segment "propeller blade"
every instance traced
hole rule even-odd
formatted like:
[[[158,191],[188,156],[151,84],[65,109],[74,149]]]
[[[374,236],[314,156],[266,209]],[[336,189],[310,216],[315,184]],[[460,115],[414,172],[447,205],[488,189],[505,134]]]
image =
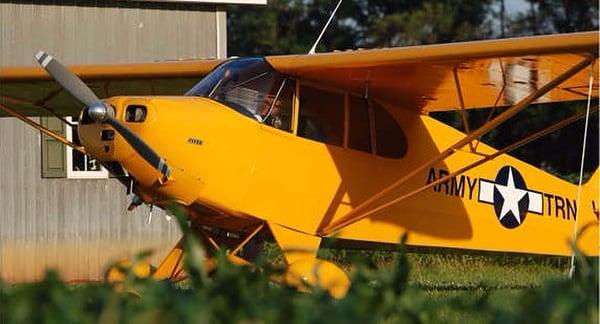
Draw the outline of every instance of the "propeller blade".
[[[39,51],[36,55],[36,60],[58,83],[74,97],[87,107],[89,107],[95,104],[101,103],[100,99],[95,95],[93,91],[74,74],[51,56],[43,51]]]
[[[169,177],[171,171],[165,160],[158,155],[155,151],[126,126],[112,116],[107,115],[105,122],[112,126],[134,149],[139,154],[149,163],[166,177]]]
[[[90,118],[97,122],[106,123],[112,126],[134,149],[139,154],[149,163],[166,177],[169,177],[171,171],[165,160],[162,158],[148,145],[138,136],[127,127],[112,116],[109,112],[106,105],[102,102],[84,82],[53,57],[40,50],[36,56],[37,62],[62,86],[73,96],[88,108],[87,113]]]

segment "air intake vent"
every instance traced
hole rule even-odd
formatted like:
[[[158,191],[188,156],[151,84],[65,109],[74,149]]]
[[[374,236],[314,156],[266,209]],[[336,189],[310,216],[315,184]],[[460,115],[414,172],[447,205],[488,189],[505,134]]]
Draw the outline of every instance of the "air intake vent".
[[[127,122],[135,122],[140,123],[145,121],[147,114],[147,107],[142,105],[130,105],[126,107],[125,120]]]

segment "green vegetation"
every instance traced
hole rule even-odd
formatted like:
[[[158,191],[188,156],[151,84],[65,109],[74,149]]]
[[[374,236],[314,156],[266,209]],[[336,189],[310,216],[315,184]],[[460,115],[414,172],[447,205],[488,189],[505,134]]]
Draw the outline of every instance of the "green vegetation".
[[[598,30],[598,2],[591,0],[570,1],[556,0],[524,0],[529,6],[518,13],[506,7],[505,0],[429,0],[421,1],[399,0],[355,0],[344,1],[319,46],[317,52],[363,48],[416,45],[531,35]],[[331,13],[338,0],[269,0],[267,6],[227,6],[228,22],[228,51],[230,55],[243,56],[277,54],[306,53],[312,45]]]
[[[115,289],[106,283],[71,286],[61,281],[56,273],[49,272],[43,282],[11,286],[2,285],[0,294],[2,304],[0,317],[4,323],[54,322],[58,323],[109,322],[171,323],[175,321],[194,322],[290,322],[294,323],[331,322],[528,322],[565,322],[598,323],[598,280],[596,274],[597,260],[579,259],[577,276],[572,280],[566,279],[563,270],[548,264],[501,264],[486,259],[476,258],[471,260],[456,256],[446,258],[442,255],[422,255],[387,253],[391,258],[390,263],[381,264],[378,271],[363,264],[352,264],[352,287],[347,297],[341,300],[332,299],[323,290],[313,289],[311,293],[301,293],[270,281],[270,277],[279,273],[283,269],[262,264],[260,269],[239,268],[228,263],[226,258],[219,258],[219,266],[213,276],[209,278],[199,272],[183,285],[177,285],[129,276],[122,289]]]
[[[277,250],[267,245],[265,256],[259,258],[256,268],[241,268],[230,264],[223,254],[218,255],[218,268],[209,278],[202,269],[202,251],[197,241],[193,238],[186,240],[185,265],[189,278],[184,284],[176,284],[137,278],[126,268],[128,275],[122,284],[114,287],[107,283],[90,284],[74,286],[63,283],[55,272],[48,272],[45,279],[39,283],[15,285],[0,284],[0,317],[3,323],[113,323],[120,322],[143,323],[206,322],[225,323],[240,322],[291,323],[349,322],[364,323],[429,322],[565,322],[598,323],[598,258],[588,259],[578,255],[578,272],[572,280],[567,279],[564,272],[566,264],[564,259],[542,259],[538,257],[478,256],[455,253],[404,253],[402,244],[396,251],[370,252],[351,250],[323,250],[321,256],[334,260],[341,260],[351,275],[352,286],[346,297],[338,301],[319,288],[307,287],[310,293],[301,293],[289,287],[274,283],[272,279],[283,272]],[[178,215],[183,231],[189,234],[190,230],[182,217]],[[147,256],[144,252],[137,258],[136,262]]]

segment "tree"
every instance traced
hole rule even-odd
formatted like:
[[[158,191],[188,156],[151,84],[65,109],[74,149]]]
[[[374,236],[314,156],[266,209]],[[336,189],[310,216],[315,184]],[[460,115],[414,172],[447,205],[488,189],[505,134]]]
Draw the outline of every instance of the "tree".
[[[319,0],[304,1],[300,0],[271,0],[267,6],[250,7],[246,6],[233,6],[228,11],[228,51],[231,55],[246,56],[274,54],[284,54],[307,53],[318,35],[334,7],[335,3],[331,1]],[[319,51],[326,51],[338,49],[354,48],[357,43],[362,27],[351,18],[353,10],[358,9],[352,2],[349,6],[341,7],[335,20],[329,28],[319,47]]]
[[[565,0],[526,0],[529,4],[530,9],[524,13],[520,13],[511,19],[509,26],[510,33],[515,36],[557,33],[564,33],[581,31],[598,30],[598,1],[592,0],[569,1]]]
[[[421,7],[409,8],[384,16],[372,22],[369,26],[370,44],[374,46],[400,46],[441,43],[488,38],[491,34],[491,25],[486,21],[489,10],[490,1],[462,1],[459,7],[448,1],[428,1],[420,3]]]
[[[491,35],[491,29],[488,19],[488,13],[492,0],[464,0],[457,6],[454,1],[427,1],[423,2],[402,0],[357,0],[344,2],[318,47],[318,51],[353,49],[359,47],[380,47],[425,44],[487,38]],[[228,11],[229,54],[241,56],[275,54],[306,53],[312,45],[331,13],[337,1],[333,0],[270,0],[267,6],[250,7],[246,6],[232,6]]]

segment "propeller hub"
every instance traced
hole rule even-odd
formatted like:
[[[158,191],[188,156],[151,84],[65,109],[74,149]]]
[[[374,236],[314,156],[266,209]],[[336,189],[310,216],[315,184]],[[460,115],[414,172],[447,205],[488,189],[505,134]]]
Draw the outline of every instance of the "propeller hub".
[[[98,104],[94,104],[88,108],[88,114],[91,119],[97,122],[103,122],[107,119],[108,115],[108,111],[106,105],[103,103],[96,103]]]

